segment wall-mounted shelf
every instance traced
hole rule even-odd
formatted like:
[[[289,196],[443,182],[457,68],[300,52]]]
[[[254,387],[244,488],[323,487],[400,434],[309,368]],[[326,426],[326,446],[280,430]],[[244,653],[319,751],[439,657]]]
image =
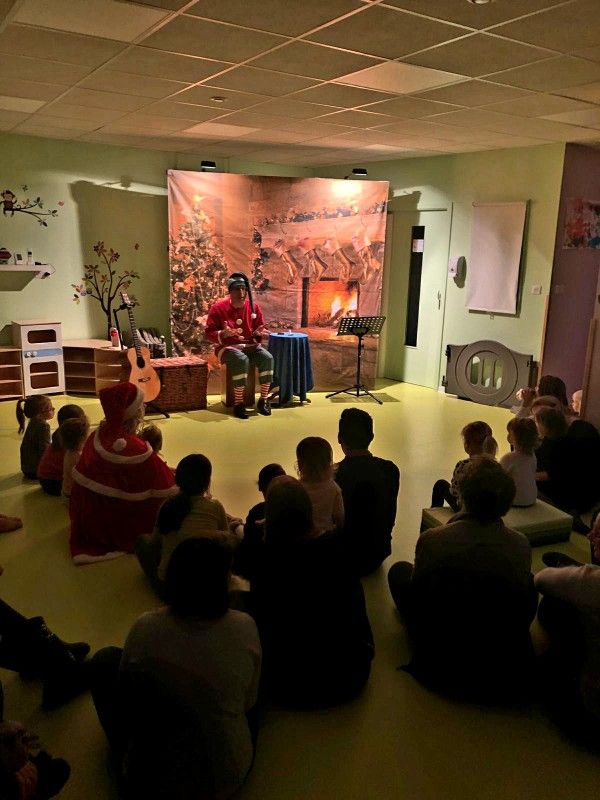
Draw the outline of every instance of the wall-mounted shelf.
[[[47,264],[42,264],[29,265],[25,264],[0,264],[0,273],[29,272],[34,272],[36,278],[44,279],[55,273],[55,269],[51,264]]]

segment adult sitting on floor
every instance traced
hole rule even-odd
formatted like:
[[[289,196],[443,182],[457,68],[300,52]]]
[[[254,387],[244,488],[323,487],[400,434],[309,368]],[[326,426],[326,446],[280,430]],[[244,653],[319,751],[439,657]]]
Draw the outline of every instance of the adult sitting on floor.
[[[414,566],[405,562],[394,563],[388,574],[389,587],[396,606],[404,619],[413,645],[413,657],[408,669],[416,678],[435,689],[463,698],[479,700],[512,700],[526,691],[533,661],[529,627],[535,615],[537,599],[531,574],[531,547],[525,536],[504,526],[502,516],[509,510],[515,494],[515,483],[497,462],[483,456],[474,458],[459,485],[464,510],[452,517],[448,524],[424,532],[417,541]]]
[[[538,619],[549,635],[549,647],[543,658],[545,697],[556,720],[566,731],[583,743],[598,745],[598,734],[600,730],[600,566],[569,564],[570,559],[565,558],[561,567],[544,569],[535,575],[535,584],[542,597],[538,612]]]
[[[260,397],[257,404],[257,409],[260,414],[268,416],[272,413],[268,395],[273,376],[273,355],[260,344],[264,333],[264,319],[260,306],[254,302],[250,283],[245,273],[233,273],[228,280],[229,297],[214,303],[209,310],[205,330],[206,337],[215,344],[215,353],[231,372],[234,395],[234,415],[242,420],[248,417],[244,401],[244,395],[249,369],[257,367],[259,371]]]
[[[364,576],[376,569],[391,552],[391,539],[396,516],[397,500],[400,484],[400,471],[392,461],[374,456],[368,448],[374,437],[372,417],[366,412],[357,408],[348,408],[343,411],[340,418],[338,440],[346,457],[336,467],[335,479],[342,491],[345,512],[344,537],[355,573]]]
[[[88,437],[77,465],[73,470],[73,483],[70,501],[71,534],[69,540],[74,563],[83,564],[108,559],[134,550],[135,542],[140,535],[152,531],[158,510],[164,499],[177,492],[171,470],[146,442],[134,434],[144,412],[143,395],[137,387],[127,381],[101,390],[99,398],[106,417],[97,430]]]
[[[297,708],[332,706],[349,700],[361,691],[369,677],[374,648],[362,585],[345,563],[339,533],[326,533],[318,536],[314,526],[311,499],[299,481],[289,476],[280,476],[272,480],[266,496],[265,536],[261,554],[256,559],[252,576],[249,607],[257,622],[264,654],[263,671],[265,691],[276,701]]]
[[[254,709],[257,698],[262,652],[255,623],[247,614],[228,608],[228,581],[233,553],[224,536],[216,535],[186,540],[177,546],[168,564],[166,578],[166,606],[140,616],[129,633],[124,648],[108,647],[95,654],[90,666],[92,695],[100,722],[105,730],[118,771],[123,769],[129,797],[159,800],[226,800],[241,786],[252,764],[256,734]]]

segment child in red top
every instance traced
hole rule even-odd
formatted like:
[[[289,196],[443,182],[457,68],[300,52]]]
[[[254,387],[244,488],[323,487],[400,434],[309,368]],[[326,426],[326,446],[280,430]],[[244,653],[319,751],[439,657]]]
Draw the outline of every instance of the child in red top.
[[[57,414],[57,421],[59,426],[52,436],[51,444],[46,448],[38,465],[37,474],[42,489],[48,494],[55,496],[61,496],[65,450],[60,441],[60,428],[64,422],[70,419],[81,419],[87,421],[85,413],[79,405],[69,404],[60,408]]]

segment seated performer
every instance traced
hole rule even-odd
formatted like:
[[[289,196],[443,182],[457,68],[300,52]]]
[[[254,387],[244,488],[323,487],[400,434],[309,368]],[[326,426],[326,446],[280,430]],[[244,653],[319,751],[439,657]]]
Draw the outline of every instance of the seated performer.
[[[234,415],[242,420],[248,418],[244,402],[244,392],[250,365],[259,369],[260,397],[256,408],[260,414],[268,416],[272,413],[268,397],[273,374],[273,357],[261,344],[264,328],[264,318],[259,305],[254,303],[250,283],[246,275],[242,273],[233,273],[228,280],[229,297],[214,303],[209,311],[205,331],[207,338],[216,345],[215,352],[221,362],[230,368],[235,396]]]

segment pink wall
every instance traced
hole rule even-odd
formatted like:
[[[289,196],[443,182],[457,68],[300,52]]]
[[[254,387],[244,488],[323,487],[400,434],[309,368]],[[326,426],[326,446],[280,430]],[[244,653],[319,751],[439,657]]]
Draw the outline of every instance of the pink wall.
[[[589,324],[593,313],[600,261],[600,250],[588,249],[563,249],[564,225],[568,198],[580,198],[593,201],[600,201],[600,149],[568,144],[566,148],[557,228],[548,317],[543,358],[543,373],[560,376],[565,381],[569,394],[582,387]]]

